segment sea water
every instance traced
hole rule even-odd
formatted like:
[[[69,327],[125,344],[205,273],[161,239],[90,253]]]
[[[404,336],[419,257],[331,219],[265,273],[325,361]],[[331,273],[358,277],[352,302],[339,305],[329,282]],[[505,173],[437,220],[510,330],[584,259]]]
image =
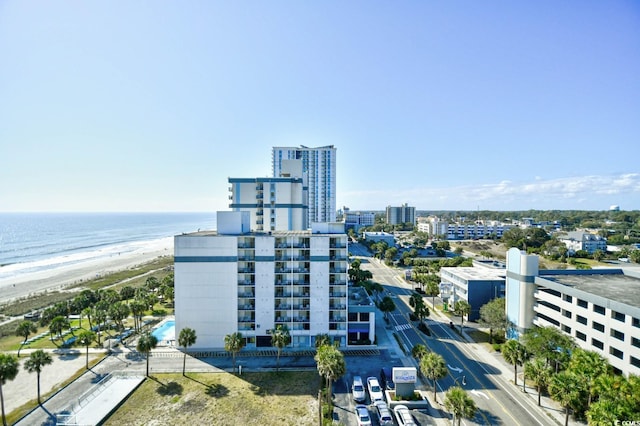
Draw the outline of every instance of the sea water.
[[[147,243],[187,232],[215,229],[216,225],[215,213],[0,213],[0,280],[29,273],[55,269],[67,265],[135,250]]]

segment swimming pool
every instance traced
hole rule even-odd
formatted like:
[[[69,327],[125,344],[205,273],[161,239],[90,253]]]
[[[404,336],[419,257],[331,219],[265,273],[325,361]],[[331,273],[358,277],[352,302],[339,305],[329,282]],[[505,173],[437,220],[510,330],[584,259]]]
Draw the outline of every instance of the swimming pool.
[[[153,330],[151,334],[157,338],[159,345],[163,345],[175,340],[175,320],[168,320],[163,323],[161,323],[159,327]]]

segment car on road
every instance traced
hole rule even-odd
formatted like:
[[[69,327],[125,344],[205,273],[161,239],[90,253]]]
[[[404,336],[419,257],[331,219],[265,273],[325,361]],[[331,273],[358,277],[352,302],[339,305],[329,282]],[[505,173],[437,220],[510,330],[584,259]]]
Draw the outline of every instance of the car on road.
[[[366,405],[356,405],[355,410],[357,421],[358,426],[371,426],[372,424],[368,409]]]
[[[403,405],[397,405],[394,409],[394,413],[399,426],[417,426],[415,422],[414,418],[407,406]]]
[[[354,376],[352,386],[352,396],[355,402],[366,402],[366,394],[364,385],[361,376]]]
[[[381,401],[377,401],[375,404],[375,411],[377,415],[380,426],[393,426],[394,424],[393,418],[387,404]]]
[[[380,373],[380,383],[382,387],[388,390],[395,390],[395,384],[393,381],[392,369],[389,367],[382,367]]]
[[[367,377],[367,386],[370,398],[372,404],[378,401],[384,401],[384,396],[383,391],[381,387],[377,378],[373,377]]]

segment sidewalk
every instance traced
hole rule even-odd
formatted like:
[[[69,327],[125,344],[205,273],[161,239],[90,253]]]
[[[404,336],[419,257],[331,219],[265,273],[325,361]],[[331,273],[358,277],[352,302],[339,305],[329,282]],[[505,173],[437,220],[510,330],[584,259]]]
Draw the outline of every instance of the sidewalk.
[[[500,382],[501,385],[510,390],[522,392],[523,368],[518,366],[518,386],[516,387],[513,382],[514,372],[513,366],[507,363],[499,352],[489,352],[485,346],[476,342],[464,331],[456,333],[462,341],[465,341],[467,345],[471,348],[471,352],[482,361],[500,370],[500,374],[493,375],[492,379]],[[538,390],[529,384],[526,385],[526,393],[530,398],[530,408],[539,412],[541,417],[547,417],[551,418],[559,425],[564,425],[565,419],[565,413],[563,408],[549,397],[543,394],[541,398],[541,406],[537,406]],[[432,406],[440,412],[441,419],[435,419],[437,424],[450,425],[449,413],[440,408],[440,405],[433,401],[433,392],[425,392]],[[436,318],[432,314],[431,319],[436,319],[448,324],[451,319],[441,311],[432,309],[430,305],[430,311],[434,313]],[[569,420],[569,426],[586,426],[586,423],[577,421],[570,415]],[[412,285],[405,280],[404,277],[399,277],[398,281],[408,289],[413,289]],[[480,328],[474,323],[465,323],[463,328]],[[438,392],[438,400],[442,401],[445,396],[443,392]],[[425,388],[430,388],[431,384],[425,384]],[[459,325],[456,329],[459,331]]]
[[[475,323],[465,323],[462,333],[460,327],[456,325],[457,334],[461,337],[472,350],[473,353],[484,362],[500,370],[500,374],[493,375],[492,379],[498,381],[508,389],[524,393],[523,388],[523,368],[518,366],[518,385],[516,386],[513,381],[514,373],[514,367],[506,362],[500,352],[489,352],[486,346],[475,342],[467,333],[466,329],[473,328],[479,328]],[[533,403],[532,408],[536,410],[543,416],[552,418],[560,425],[564,425],[565,419],[565,413],[563,408],[549,397],[543,394],[541,398],[541,406],[536,405],[538,396],[537,389],[529,384],[526,385],[526,395],[528,395]],[[435,309],[435,313],[446,325],[451,319],[440,311]],[[571,415],[569,418],[569,425],[576,426],[586,426],[586,423],[576,421]]]

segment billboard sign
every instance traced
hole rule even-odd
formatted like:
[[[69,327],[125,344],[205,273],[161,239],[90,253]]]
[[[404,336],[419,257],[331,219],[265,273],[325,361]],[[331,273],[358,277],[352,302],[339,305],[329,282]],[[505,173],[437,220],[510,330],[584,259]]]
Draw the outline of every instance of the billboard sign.
[[[393,379],[395,383],[416,383],[417,379],[417,371],[415,367],[394,367],[392,371]]]

